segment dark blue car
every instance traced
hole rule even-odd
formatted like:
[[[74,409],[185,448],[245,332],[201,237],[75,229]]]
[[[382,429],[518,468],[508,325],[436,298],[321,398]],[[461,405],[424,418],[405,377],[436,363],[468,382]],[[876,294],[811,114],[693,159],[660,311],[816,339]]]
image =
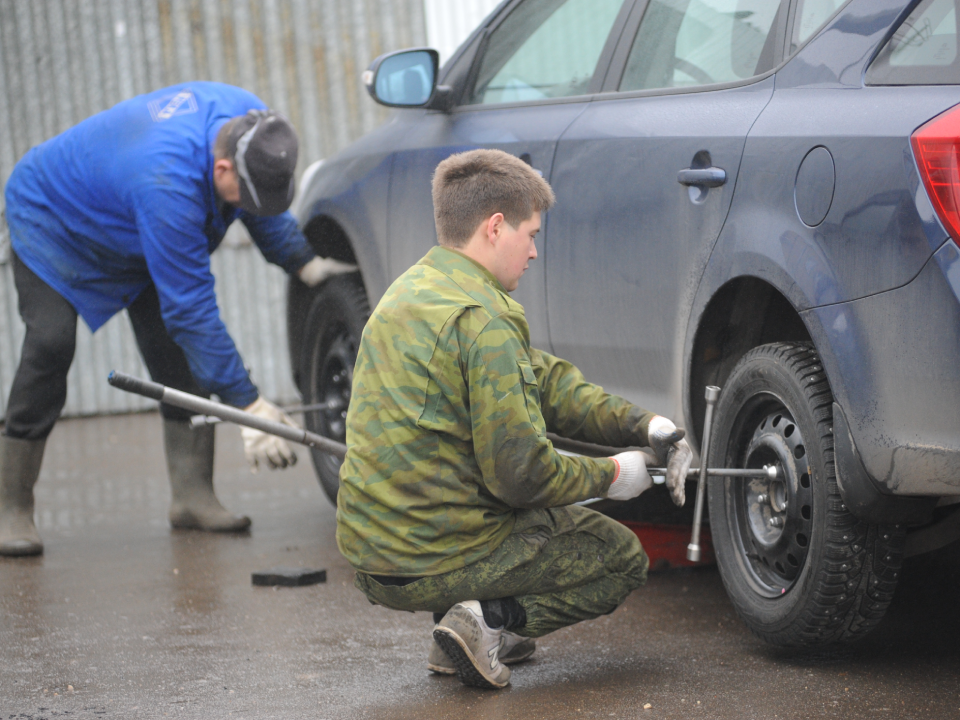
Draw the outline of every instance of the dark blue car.
[[[502,4],[439,71],[435,52],[421,48],[378,58],[363,78],[378,102],[408,108],[315,171],[303,187],[300,222],[319,253],[359,264],[360,275],[333,279],[316,291],[291,284],[288,319],[295,372],[307,402],[327,402],[326,410],[307,416],[312,429],[342,440],[357,340],[369,310],[393,280],[435,244],[430,189],[432,169],[451,152],[495,146],[521,157],[549,179],[559,200],[545,220],[540,253],[516,293],[529,318],[533,344],[572,361],[594,382],[686,425],[696,445],[703,429],[705,385],[724,388],[714,418],[709,464],[725,468],[778,466],[779,479],[715,478],[708,485],[709,524],[723,581],[738,612],[754,632],[775,645],[800,646],[856,639],[876,625],[892,598],[903,558],[960,538],[960,108],[959,0],[510,0]],[[338,464],[328,456],[315,455],[318,474],[331,498],[336,494]],[[644,496],[634,509],[639,514],[655,500]]]

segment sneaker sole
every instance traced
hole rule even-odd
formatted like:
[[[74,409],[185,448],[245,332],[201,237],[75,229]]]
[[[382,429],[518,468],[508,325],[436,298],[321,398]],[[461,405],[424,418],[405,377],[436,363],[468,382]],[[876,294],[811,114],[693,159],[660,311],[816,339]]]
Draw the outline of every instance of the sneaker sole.
[[[521,663],[529,659],[535,653],[535,647],[519,655],[511,657],[500,658],[500,662],[505,665],[511,665]],[[428,662],[427,667],[430,672],[441,675],[445,675],[452,676],[457,674],[456,667],[436,665]]]
[[[470,686],[487,689],[501,689],[510,683],[497,684],[485,676],[477,665],[472,655],[468,650],[463,640],[454,632],[446,628],[436,628],[433,634],[435,640],[450,659],[456,669],[456,673],[463,684]]]
[[[434,665],[428,662],[427,667],[430,672],[441,675],[450,675],[448,676],[456,675],[456,670],[454,667]]]

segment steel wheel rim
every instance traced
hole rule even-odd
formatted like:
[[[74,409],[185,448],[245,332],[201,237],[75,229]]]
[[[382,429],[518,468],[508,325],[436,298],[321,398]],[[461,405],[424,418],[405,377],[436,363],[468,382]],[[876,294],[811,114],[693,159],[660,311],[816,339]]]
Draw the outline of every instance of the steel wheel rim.
[[[346,417],[351,393],[353,368],[357,350],[348,330],[343,324],[337,324],[322,336],[315,349],[315,357],[320,356],[324,348],[328,348],[315,366],[319,365],[312,378],[311,401],[326,404],[324,408],[310,413],[310,425],[314,426],[322,435],[341,442],[345,442],[346,434]],[[339,466],[339,461],[331,457],[330,461]]]
[[[799,426],[783,402],[772,396],[762,395],[752,399],[741,411],[733,460],[734,467],[761,468],[765,465],[775,465],[780,473],[777,481],[760,478],[731,478],[728,496],[734,520],[733,527],[735,546],[747,571],[748,579],[757,593],[768,598],[776,598],[787,594],[796,583],[805,565],[813,532],[813,496],[808,454]]]

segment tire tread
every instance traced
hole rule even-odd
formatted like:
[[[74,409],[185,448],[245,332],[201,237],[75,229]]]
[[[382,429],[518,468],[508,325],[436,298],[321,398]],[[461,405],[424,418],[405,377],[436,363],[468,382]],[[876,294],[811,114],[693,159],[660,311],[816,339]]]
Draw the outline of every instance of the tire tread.
[[[780,365],[798,381],[816,425],[818,440],[823,455],[827,498],[827,527],[823,559],[816,571],[815,588],[807,605],[789,628],[772,632],[766,631],[750,618],[741,616],[756,635],[767,642],[776,646],[808,647],[855,640],[864,636],[880,622],[893,597],[903,557],[905,530],[891,526],[872,526],[860,521],[848,511],[842,500],[836,478],[832,409],[834,397],[818,354],[810,342],[777,342],[754,348],[741,359],[740,364],[763,358]]]
[[[370,315],[370,306],[363,285],[358,275],[339,275],[331,278],[318,287],[305,321],[300,363],[301,394],[309,404],[319,399],[311,396],[311,376],[316,370],[314,364],[317,358],[319,337],[324,333],[328,322],[332,320],[346,323],[358,333],[356,339],[359,343],[359,334]],[[332,457],[312,448],[311,455],[319,483],[334,506],[340,481],[330,466]],[[309,430],[322,433],[322,428],[313,426],[310,415],[304,418]]]

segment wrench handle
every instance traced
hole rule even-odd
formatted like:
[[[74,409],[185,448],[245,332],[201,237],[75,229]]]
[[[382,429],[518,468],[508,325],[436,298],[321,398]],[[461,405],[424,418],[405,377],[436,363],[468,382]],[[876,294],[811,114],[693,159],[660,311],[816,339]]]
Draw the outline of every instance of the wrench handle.
[[[309,431],[266,419],[233,407],[116,371],[112,371],[108,377],[109,384],[119,389],[144,396],[173,406],[189,410],[199,414],[213,416],[232,423],[251,428],[320,450],[343,460],[347,450],[346,445]]]
[[[720,388],[716,386],[707,386],[705,393],[706,407],[701,448],[701,461],[700,476],[698,481],[691,539],[687,549],[687,558],[692,562],[699,562],[701,558],[700,538],[704,499],[708,472],[707,466],[710,448],[713,414],[715,406],[720,394]]]
[[[163,385],[115,371],[111,371],[108,377],[108,383],[117,388],[127,392],[140,395],[158,401],[162,401],[165,388]]]

